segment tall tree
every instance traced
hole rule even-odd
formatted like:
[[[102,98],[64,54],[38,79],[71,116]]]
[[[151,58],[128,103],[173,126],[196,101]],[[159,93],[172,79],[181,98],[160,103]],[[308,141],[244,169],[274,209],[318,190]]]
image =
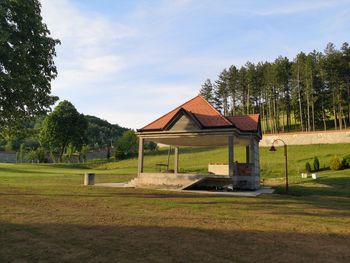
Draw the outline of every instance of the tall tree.
[[[231,99],[231,109],[230,111],[232,116],[236,115],[236,110],[238,95],[238,91],[237,93],[238,88],[239,74],[238,69],[233,65],[229,68],[227,77],[228,83],[227,81],[229,95]]]
[[[199,94],[204,97],[208,102],[213,103],[214,101],[214,97],[213,93],[214,91],[213,84],[212,84],[210,79],[207,79],[202,85]]]
[[[45,119],[43,123],[40,135],[41,140],[42,144],[48,147],[51,152],[58,152],[59,160],[62,161],[62,157],[65,151],[67,146],[71,144],[74,147],[78,150],[80,150],[86,140],[86,132],[88,125],[86,118],[76,110],[76,108],[70,102],[66,101],[61,101],[58,105],[53,112],[48,115]]]
[[[229,75],[227,70],[225,69],[219,74],[218,79],[215,83],[216,85],[216,96],[220,97],[222,102],[222,106],[223,112],[224,115],[228,115],[229,104],[228,103],[229,91],[228,87]]]
[[[57,75],[57,71],[53,59],[56,55],[55,48],[59,41],[50,37],[50,32],[42,20],[40,11],[41,6],[38,0],[1,0],[0,3],[0,125],[2,128],[15,125],[19,119],[30,117],[49,110],[51,105],[59,98],[50,95],[51,91],[51,82]]]

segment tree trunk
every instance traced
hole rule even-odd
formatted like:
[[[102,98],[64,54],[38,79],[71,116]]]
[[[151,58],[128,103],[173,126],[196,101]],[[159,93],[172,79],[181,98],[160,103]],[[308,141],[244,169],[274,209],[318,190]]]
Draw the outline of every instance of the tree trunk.
[[[312,111],[312,130],[315,131],[315,121],[314,106],[314,100],[312,97],[312,105],[311,103]]]
[[[347,95],[348,107],[348,115],[347,113],[348,117],[348,123],[350,126],[350,83],[348,83],[347,93],[348,97]]]
[[[59,155],[59,162],[62,163],[62,158],[66,145],[64,144],[61,148]]]
[[[335,99],[335,95],[333,90],[332,97],[333,107],[334,123],[334,127],[336,131],[337,128],[337,117],[336,110]]]
[[[322,115],[323,119],[324,131],[326,131],[327,130],[326,121],[325,111],[322,105]]]
[[[310,103],[309,96],[309,92],[307,92],[307,97],[306,95],[307,103],[307,131],[308,131],[312,130],[310,128],[311,125],[310,124]]]
[[[298,66],[298,73],[297,77],[298,89],[299,105],[300,123],[301,121],[301,130],[304,131],[303,120],[302,108],[301,101],[301,94],[300,83],[300,79],[299,64]]]

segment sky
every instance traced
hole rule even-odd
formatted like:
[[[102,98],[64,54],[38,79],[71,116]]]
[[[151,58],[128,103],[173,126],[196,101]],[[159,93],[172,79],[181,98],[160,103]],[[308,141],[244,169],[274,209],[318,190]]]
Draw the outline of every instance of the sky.
[[[314,50],[323,51],[328,42],[333,42],[339,49],[343,42],[350,42],[350,0],[266,1],[233,0],[229,1],[213,0],[144,0],[41,0],[43,18],[53,37],[61,40],[61,45],[57,47],[57,56],[55,60],[59,75],[52,83],[52,93],[74,104],[79,112],[99,117],[115,124],[134,129],[141,128],[150,122],[197,95],[201,86],[207,78],[214,80],[223,69],[233,65],[240,67],[247,62],[272,61],[280,55],[293,59],[300,50],[307,53]]]

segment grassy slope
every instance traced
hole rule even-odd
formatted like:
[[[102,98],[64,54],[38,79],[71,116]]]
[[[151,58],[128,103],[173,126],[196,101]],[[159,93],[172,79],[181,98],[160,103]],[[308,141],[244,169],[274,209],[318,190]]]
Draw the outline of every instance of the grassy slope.
[[[317,153],[323,165],[334,154],[342,155],[348,153],[349,145],[323,145],[290,147],[291,191],[294,195],[264,195],[257,198],[231,197],[222,197],[183,193],[166,192],[154,190],[82,187],[82,174],[87,171],[94,171],[99,174],[97,178],[98,182],[125,181],[133,177],[136,169],[136,159],[102,165],[89,170],[89,166],[71,165],[24,165],[0,164],[0,262],[16,261],[23,262],[49,261],[54,262],[110,262],[114,261],[123,262],[250,262],[258,260],[264,262],[350,262],[350,170],[335,172],[323,171],[319,180],[301,180],[297,175],[298,167],[303,167],[306,160]],[[269,183],[283,184],[283,180],[277,179],[283,175],[283,154],[281,150],[273,154],[262,148],[261,157],[263,177],[269,179]],[[182,154],[182,165],[190,170],[203,170],[208,162],[224,162],[226,152],[222,149],[213,149],[210,154],[200,151],[194,156],[189,153]],[[155,163],[164,162],[165,152],[163,156],[155,156],[146,158],[147,169],[153,169]],[[243,158],[243,149],[237,149],[236,154]]]

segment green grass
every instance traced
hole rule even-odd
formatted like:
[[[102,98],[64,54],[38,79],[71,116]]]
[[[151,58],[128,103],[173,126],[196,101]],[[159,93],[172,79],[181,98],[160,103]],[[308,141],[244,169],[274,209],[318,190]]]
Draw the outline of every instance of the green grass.
[[[322,167],[327,165],[330,158],[335,154],[341,156],[349,153],[349,145],[333,145],[289,146],[290,195],[263,195],[256,198],[216,196],[142,189],[128,189],[93,187],[83,187],[82,182],[84,172],[97,172],[97,182],[126,182],[136,175],[136,159],[104,164],[0,164],[0,262],[253,262],[258,260],[262,262],[350,262],[350,170],[334,171],[326,170],[321,172],[319,180],[301,179],[299,173],[306,161],[318,155]],[[226,162],[226,149],[211,149],[182,149],[180,162],[183,171],[205,171],[208,162]],[[260,157],[264,184],[275,186],[279,193],[283,191],[283,152],[280,148],[274,155],[262,147]],[[152,171],[157,163],[166,161],[167,153],[166,149],[145,157],[146,170]],[[243,161],[245,149],[237,148],[235,152],[237,159]]]

